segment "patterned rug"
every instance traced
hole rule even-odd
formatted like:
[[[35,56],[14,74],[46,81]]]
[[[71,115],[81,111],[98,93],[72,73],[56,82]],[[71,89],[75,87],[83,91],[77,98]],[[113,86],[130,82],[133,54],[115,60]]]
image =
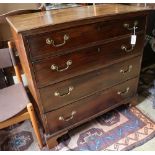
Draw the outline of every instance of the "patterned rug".
[[[143,114],[135,107],[130,108],[126,106],[122,106],[105,114],[91,121],[76,128],[72,130],[61,138],[59,140],[59,145],[50,150],[54,151],[71,150],[82,151],[86,150],[95,151],[103,150],[108,151],[130,150],[136,147],[145,143],[151,139],[155,136],[155,123]],[[22,123],[15,126],[11,128],[4,129],[0,137],[3,137],[3,141],[1,138],[1,150],[7,150],[14,151],[21,150],[19,151],[28,150],[39,150],[36,139],[29,121],[26,121]],[[48,150],[45,146],[42,150]]]

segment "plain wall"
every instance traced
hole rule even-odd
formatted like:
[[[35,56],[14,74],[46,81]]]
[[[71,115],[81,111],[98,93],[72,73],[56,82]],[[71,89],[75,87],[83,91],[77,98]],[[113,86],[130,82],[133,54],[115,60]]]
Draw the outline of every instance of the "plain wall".
[[[14,10],[23,9],[35,9],[39,7],[39,3],[0,3],[0,14],[3,14]],[[1,41],[5,41],[11,39],[11,33],[9,25],[6,23],[0,23],[0,39]]]

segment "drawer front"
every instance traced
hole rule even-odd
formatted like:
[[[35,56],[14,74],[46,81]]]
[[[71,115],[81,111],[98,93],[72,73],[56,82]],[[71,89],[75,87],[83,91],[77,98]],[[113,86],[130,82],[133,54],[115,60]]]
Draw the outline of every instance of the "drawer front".
[[[131,51],[127,51],[124,49],[122,49],[122,46],[126,46],[127,50],[131,50],[130,43],[130,37],[111,42],[106,44],[89,48],[79,51],[53,58],[50,58],[33,64],[35,75],[37,85],[39,88],[65,80],[72,77],[76,76],[98,69],[102,67],[110,62],[111,63],[116,60],[137,54],[142,52],[142,48],[144,41],[144,35],[142,34],[137,36],[137,42],[135,47]]]
[[[136,32],[143,30],[144,30],[145,26],[145,21],[144,17],[136,17],[138,18],[124,19],[123,19],[115,21],[101,22],[93,24],[88,25],[84,25],[77,27],[55,31],[50,32],[27,37],[27,40],[30,52],[30,55],[32,59],[39,59],[45,56],[50,55],[54,55],[59,53],[63,51],[70,50],[89,44],[91,45],[94,42],[100,41],[123,35],[134,33],[133,32],[132,28],[130,31],[130,27],[131,29],[137,21],[136,28],[137,26]],[[126,24],[126,26],[123,25]]]
[[[47,113],[45,116],[47,120],[47,123],[48,129],[46,132],[54,133],[55,132],[63,129],[66,127],[74,125],[74,124],[89,118],[90,117],[94,115],[107,109],[120,104],[120,103],[123,104],[123,101],[127,100],[125,99],[130,99],[130,97],[134,96],[136,92],[138,82],[138,78],[136,78],[121,84],[120,84],[111,88],[110,89],[96,94],[69,105],[54,111]]]
[[[78,100],[84,97],[89,96],[92,94],[105,89],[111,87],[128,79],[138,76],[139,74],[141,63],[141,56],[139,56],[139,57],[118,63],[102,69],[79,76],[76,77],[47,87],[40,89],[40,94],[43,106],[44,112],[49,112],[49,111],[57,109],[65,105],[69,104]]]

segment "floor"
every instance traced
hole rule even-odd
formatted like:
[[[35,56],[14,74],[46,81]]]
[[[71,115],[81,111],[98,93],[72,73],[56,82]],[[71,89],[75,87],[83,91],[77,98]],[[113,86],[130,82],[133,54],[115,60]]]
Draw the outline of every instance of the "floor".
[[[137,108],[141,110],[141,111],[155,122],[155,109],[153,109],[152,105],[152,101],[150,97],[149,98],[145,98],[139,97],[139,105],[138,103]],[[155,151],[155,138],[154,138],[150,140],[144,144],[138,147],[137,147],[131,151]],[[25,150],[27,151],[40,151],[40,150],[36,142],[37,142],[36,138],[37,137],[33,136],[35,142],[33,142],[30,146],[26,146],[29,148],[27,149]],[[31,129],[32,134],[34,135],[34,131],[32,129],[31,125],[29,121],[26,121],[28,122],[22,124],[22,127],[20,127],[21,132],[23,129],[27,131],[29,131]],[[17,128],[13,129],[13,132],[16,133],[16,129]],[[46,147],[45,150],[43,147],[43,151],[44,150],[46,151]],[[29,133],[24,133],[27,134]]]
[[[151,66],[144,68],[141,72],[140,80],[141,78],[143,88],[147,90],[144,91],[142,91],[146,93],[142,93],[143,95],[138,97],[139,105],[138,103],[137,108],[141,110],[141,111],[155,122],[155,105],[153,105],[153,101],[155,104],[155,64],[151,65]],[[149,141],[143,145],[132,150],[135,151],[155,151],[155,138],[153,138],[153,139]],[[154,94],[154,96],[150,95],[148,95],[148,90],[151,90],[152,94]]]
[[[155,109],[152,108],[153,104],[152,106],[152,98],[145,98],[139,97],[139,102],[140,104],[136,107],[139,109],[146,115],[153,120],[154,120],[155,123]],[[155,151],[155,138],[153,138],[153,139],[149,141],[143,145],[138,147],[132,150],[135,151]]]

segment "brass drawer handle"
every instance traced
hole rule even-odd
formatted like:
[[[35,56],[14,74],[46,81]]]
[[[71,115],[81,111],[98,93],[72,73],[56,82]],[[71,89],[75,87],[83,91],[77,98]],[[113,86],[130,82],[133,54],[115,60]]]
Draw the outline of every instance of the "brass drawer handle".
[[[130,27],[130,24],[127,23],[123,24],[124,28],[127,28],[129,30],[137,29],[139,27],[135,27],[138,25],[138,21],[134,21],[133,27]]]
[[[59,120],[62,121],[66,121],[67,122],[74,118],[74,116],[76,113],[76,111],[72,111],[71,116],[70,116],[66,118],[65,118],[62,116],[59,117]]]
[[[118,91],[117,94],[120,95],[124,95],[128,93],[129,91],[129,87],[127,87],[125,91]]]
[[[68,60],[66,63],[67,67],[66,65],[66,68],[60,69],[59,68],[57,65],[53,64],[51,66],[51,70],[56,70],[57,72],[61,72],[67,70],[72,63],[72,60]]]
[[[121,68],[120,73],[126,74],[124,73],[130,72],[131,72],[131,71],[133,67],[132,65],[129,65],[127,70],[122,69]]]
[[[64,97],[71,94],[71,90],[72,92],[74,88],[75,87],[71,86],[68,88],[68,92],[64,94],[60,94],[57,90],[54,94],[54,96]]]
[[[51,44],[55,47],[59,47],[65,45],[67,40],[69,39],[69,35],[65,34],[63,38],[64,39],[63,43],[57,44],[55,44],[55,41],[49,38],[46,39],[46,44],[51,45]]]
[[[127,48],[124,44],[123,46],[122,44],[121,49],[127,53],[133,51],[135,46],[133,45],[131,45],[131,48],[127,49]]]

